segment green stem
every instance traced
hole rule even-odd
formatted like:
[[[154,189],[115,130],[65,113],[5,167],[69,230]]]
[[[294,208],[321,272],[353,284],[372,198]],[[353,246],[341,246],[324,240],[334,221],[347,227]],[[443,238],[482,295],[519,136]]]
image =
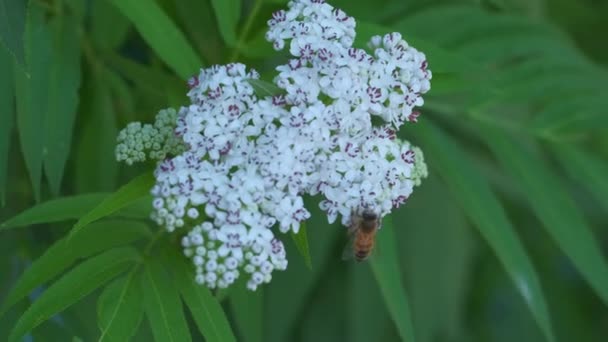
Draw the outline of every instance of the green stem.
[[[250,12],[245,23],[237,41],[236,45],[230,58],[228,62],[235,62],[239,56],[240,52],[251,29],[254,21],[258,14],[263,4],[263,0],[256,0],[251,11]]]

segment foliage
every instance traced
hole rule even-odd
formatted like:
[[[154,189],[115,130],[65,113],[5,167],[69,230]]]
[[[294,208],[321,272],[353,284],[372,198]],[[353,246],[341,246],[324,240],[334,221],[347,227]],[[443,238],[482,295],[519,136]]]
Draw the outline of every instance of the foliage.
[[[601,341],[608,333],[608,231],[608,182],[608,120],[603,112],[608,106],[603,90],[608,82],[608,47],[600,42],[607,27],[608,3],[597,1],[536,0],[328,1],[357,19],[359,47],[372,35],[398,31],[413,46],[426,53],[434,78],[418,123],[398,133],[423,149],[432,175],[402,208],[393,213],[378,233],[378,248],[369,263],[353,264],[339,260],[347,236],[343,227],[328,224],[320,210],[312,210],[312,219],[286,242],[290,267],[256,293],[244,292],[242,283],[233,289],[212,292],[193,283],[190,267],[178,252],[178,237],[164,233],[149,220],[150,165],[128,169],[113,161],[116,132],[131,120],[151,121],[158,109],[185,104],[186,79],[200,67],[237,60],[256,68],[265,79],[280,57],[263,38],[267,18],[287,0],[154,0],[28,0],[0,0],[0,266],[0,338],[15,341],[29,335],[35,340],[192,340],[223,341],[346,340],[469,341]],[[263,95],[277,92],[271,83],[254,81],[253,87]],[[308,208],[319,207],[312,197]]]

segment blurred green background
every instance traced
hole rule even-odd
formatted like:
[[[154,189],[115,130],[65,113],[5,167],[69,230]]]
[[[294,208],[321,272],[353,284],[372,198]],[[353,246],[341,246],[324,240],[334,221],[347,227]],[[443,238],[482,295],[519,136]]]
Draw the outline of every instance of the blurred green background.
[[[608,103],[608,0],[411,0],[327,1],[356,18],[359,46],[371,35],[399,31],[410,44],[426,53],[434,77],[419,122],[402,129],[399,135],[422,148],[431,173],[404,206],[392,214],[394,240],[379,238],[377,254],[396,248],[400,273],[393,276],[408,299],[414,335],[419,342],[516,341],[595,341],[608,341]],[[274,67],[285,60],[285,52],[274,52],[263,36],[269,16],[287,2],[279,0],[210,1],[202,0],[113,1],[109,0],[29,0],[0,0],[0,167],[0,223],[41,202],[64,196],[111,192],[151,166],[124,167],[113,160],[117,131],[133,120],[151,122],[159,109],[187,104],[185,80],[202,66],[238,61],[257,69],[269,81]],[[399,341],[404,337],[399,328],[408,319],[388,310],[393,299],[380,289],[370,263],[345,263],[339,258],[346,241],[345,228],[328,224],[313,198],[308,203],[314,217],[306,224],[313,269],[307,268],[293,241],[285,235],[290,264],[285,272],[275,272],[272,283],[253,294],[237,289],[218,295],[238,341]],[[0,227],[0,301],[4,299],[24,270],[70,229],[73,220],[11,229]],[[26,339],[37,341],[98,340],[95,305],[99,289],[35,329]],[[46,288],[44,284],[0,318],[0,341],[5,338],[28,305]],[[143,321],[134,340],[151,340],[149,324]],[[191,327],[194,340],[204,339]]]

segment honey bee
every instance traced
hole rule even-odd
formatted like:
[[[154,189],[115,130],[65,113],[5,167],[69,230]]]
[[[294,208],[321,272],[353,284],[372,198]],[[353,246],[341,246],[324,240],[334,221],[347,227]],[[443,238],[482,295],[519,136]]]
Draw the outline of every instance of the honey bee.
[[[343,259],[346,260],[354,257],[358,263],[367,259],[373,250],[375,243],[375,239],[377,231],[380,226],[380,219],[374,211],[367,209],[365,209],[359,214],[353,211],[351,218],[351,224],[349,228],[349,232],[350,240],[343,253]]]

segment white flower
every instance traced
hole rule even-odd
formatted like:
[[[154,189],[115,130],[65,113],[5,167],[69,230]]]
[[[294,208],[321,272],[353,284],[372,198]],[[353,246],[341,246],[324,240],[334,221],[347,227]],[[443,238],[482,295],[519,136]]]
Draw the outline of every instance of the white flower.
[[[286,249],[271,230],[275,227],[282,233],[299,231],[301,223],[311,217],[304,205],[303,195],[321,195],[320,208],[326,213],[330,224],[340,218],[342,225],[349,226],[352,212],[371,207],[382,217],[406,201],[427,172],[421,150],[396,137],[396,131],[405,122],[416,122],[420,113],[414,109],[423,103],[422,95],[429,90],[431,75],[424,55],[408,45],[398,32],[371,38],[370,52],[352,47],[355,35],[355,20],[321,0],[297,0],[289,2],[288,9],[273,13],[266,36],[276,49],[288,48],[292,58],[286,64],[277,66],[274,82],[285,94],[259,98],[248,80],[260,78],[258,73],[242,64],[217,65],[203,70],[188,82],[190,104],[177,111],[170,109],[160,112],[154,125],[131,124],[119,134],[116,159],[131,163],[149,158],[157,160],[156,183],[151,192],[154,198],[152,218],[169,231],[183,230],[182,248],[196,270],[195,282],[214,288],[231,286],[241,275],[247,276],[247,287],[252,290],[271,280],[273,271],[287,269]]]

